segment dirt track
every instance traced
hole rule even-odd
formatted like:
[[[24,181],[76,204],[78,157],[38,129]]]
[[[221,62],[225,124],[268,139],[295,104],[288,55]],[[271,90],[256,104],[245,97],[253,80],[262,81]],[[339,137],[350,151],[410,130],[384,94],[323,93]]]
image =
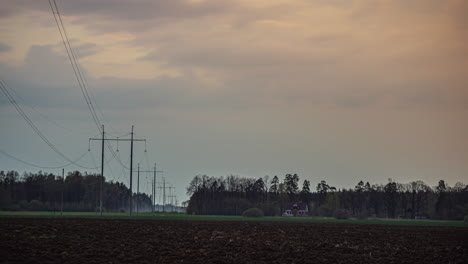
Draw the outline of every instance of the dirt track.
[[[340,263],[468,263],[468,228],[334,224],[263,222],[220,222],[89,219],[0,218],[0,262],[5,263],[156,263],[298,263],[315,263],[319,262]]]

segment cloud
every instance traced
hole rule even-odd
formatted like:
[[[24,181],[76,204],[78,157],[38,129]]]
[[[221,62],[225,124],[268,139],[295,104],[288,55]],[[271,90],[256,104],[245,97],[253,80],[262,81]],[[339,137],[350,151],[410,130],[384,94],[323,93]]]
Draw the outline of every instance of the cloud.
[[[380,182],[397,175],[426,178],[434,183],[442,173],[456,179],[466,174],[466,135],[468,58],[467,60],[465,1],[379,1],[378,5],[369,0],[241,1],[161,1],[87,0],[83,1],[58,1],[67,29],[98,104],[113,126],[127,130],[133,124],[149,135],[157,149],[155,158],[171,169],[183,186],[194,173],[244,173],[262,177],[264,173],[280,174],[293,169],[314,180],[322,177],[341,185],[352,184],[363,178]],[[28,102],[56,116],[67,125],[89,127],[89,111],[77,84],[46,1],[7,1],[2,7],[0,29],[5,36],[2,42],[12,50],[2,53],[1,76]],[[2,110],[2,124],[14,118]],[[7,138],[16,138],[16,122]],[[64,145],[80,146],[64,138]],[[10,58],[18,63],[9,65]]]
[[[129,84],[125,78],[140,83],[142,87],[161,82],[160,87],[181,86],[189,98],[193,91],[214,96],[235,98],[244,104],[267,107],[273,104],[297,104],[307,107],[314,104],[331,104],[340,107],[367,107],[380,102],[398,101],[395,105],[412,102],[416,104],[432,104],[439,99],[439,105],[453,106],[446,97],[456,98],[461,96],[459,88],[438,97],[441,92],[428,87],[430,83],[440,84],[449,81],[455,86],[463,86],[466,47],[458,44],[457,34],[448,34],[453,19],[448,19],[445,14],[453,14],[460,3],[455,0],[443,6],[434,1],[413,3],[407,11],[401,1],[385,1],[382,6],[376,6],[367,1],[332,1],[260,2],[178,1],[107,1],[59,2],[66,24],[72,26],[71,36],[78,39],[73,43],[79,56],[95,75]],[[9,5],[12,9],[28,8],[26,0]],[[130,78],[132,73],[145,72],[146,81],[139,77]],[[30,9],[49,11],[45,7],[30,3]],[[433,94],[434,100],[409,100],[409,98],[429,98],[423,94]],[[87,31],[86,41],[76,30]],[[408,24],[402,27],[396,19]],[[451,71],[440,71],[441,66]],[[36,58],[40,62],[47,58]],[[418,10],[423,5],[424,12]],[[33,65],[29,60],[25,65]]]
[[[82,58],[93,55],[98,53],[98,48],[96,44],[94,43],[82,43],[84,44],[74,45],[73,44],[73,48],[79,58]]]
[[[3,52],[7,52],[11,50],[11,47],[10,46],[6,44],[0,43],[0,53]]]
[[[36,106],[57,108],[64,107],[80,107],[86,109],[86,105],[75,77],[71,66],[66,56],[53,51],[54,46],[32,46],[28,53],[22,66],[17,68],[13,68],[0,64],[0,68],[11,86],[24,98],[27,103],[35,102]],[[126,109],[133,108],[135,104],[150,103],[153,105],[156,101],[151,101],[153,97],[151,91],[156,90],[159,100],[168,101],[171,93],[175,93],[178,87],[186,87],[188,83],[183,84],[183,81],[173,80],[165,78],[158,80],[131,80],[119,78],[104,78],[96,79],[92,77],[87,77],[92,92],[95,93],[96,97],[104,99],[100,102],[107,108],[119,108]],[[86,50],[95,47],[91,45],[78,46],[80,56],[86,55]],[[83,71],[85,77],[90,75]],[[131,91],[127,87],[132,87]]]
[[[174,0],[170,1],[134,0],[136,1],[116,0],[106,0],[100,1],[85,0],[81,1],[56,1],[60,11],[65,21],[69,18],[73,24],[77,24],[84,25],[88,30],[100,32],[137,31],[139,32],[151,30],[156,26],[171,23],[175,20],[192,20],[207,16],[219,14],[231,9],[235,6],[235,2],[227,1],[208,0],[202,1]],[[28,10],[41,11],[50,14],[52,17],[49,4],[43,1],[25,0],[20,0],[3,3],[3,16],[11,16],[21,12],[27,12]]]

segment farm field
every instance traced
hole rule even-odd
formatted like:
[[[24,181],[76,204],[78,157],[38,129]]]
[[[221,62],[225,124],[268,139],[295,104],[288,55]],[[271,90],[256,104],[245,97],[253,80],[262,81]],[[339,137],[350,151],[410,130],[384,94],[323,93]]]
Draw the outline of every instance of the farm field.
[[[137,217],[135,213],[131,219],[173,220],[191,220],[214,221],[259,221],[263,222],[267,221],[280,222],[299,222],[322,223],[336,223],[359,224],[374,224],[397,225],[437,226],[468,227],[468,224],[461,221],[421,220],[401,219],[356,219],[338,220],[334,218],[312,217],[275,217],[249,218],[238,216],[203,215],[191,215],[180,213],[159,213],[155,214],[149,213],[140,213]],[[95,213],[91,212],[64,212],[62,216],[58,213],[54,214],[50,212],[14,211],[0,211],[0,217],[12,217],[57,218],[95,218],[118,219],[129,219],[128,213],[104,213],[102,217]]]
[[[468,259],[468,228],[458,227],[409,226],[397,225],[360,225],[344,223],[306,223],[263,221],[195,221],[140,219],[102,219],[84,218],[0,217],[0,255],[5,263],[56,263],[60,262],[73,263],[194,263],[310,263],[314,262],[351,263],[462,263]]]

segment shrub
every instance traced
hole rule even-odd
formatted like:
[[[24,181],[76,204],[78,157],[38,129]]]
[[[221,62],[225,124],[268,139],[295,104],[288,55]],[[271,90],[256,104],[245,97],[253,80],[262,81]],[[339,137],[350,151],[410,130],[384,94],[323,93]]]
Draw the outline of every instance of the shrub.
[[[318,211],[320,216],[329,217],[333,216],[333,210],[326,205],[321,205],[323,206],[320,206]]]
[[[256,207],[260,209],[264,212],[264,216],[277,216],[281,215],[280,212],[280,208],[277,202],[269,202],[271,203],[260,204],[256,205],[259,207]]]
[[[366,220],[368,217],[368,213],[366,209],[364,208],[357,214],[357,218],[361,220]]]
[[[243,218],[244,217],[263,217],[264,215],[263,211],[257,208],[250,208],[246,210],[242,213]]]
[[[467,223],[468,223],[468,215],[465,215],[464,218],[464,222]]]
[[[119,211],[121,213],[125,213],[125,209],[124,208],[120,208]]]
[[[41,201],[37,200],[32,200],[29,202],[29,206],[30,210],[37,211],[44,210],[44,205]]]
[[[348,210],[344,209],[336,209],[334,213],[334,217],[337,219],[348,219],[350,216],[350,212]]]
[[[18,203],[21,209],[26,210],[30,209],[29,208],[29,202],[25,200],[20,200],[22,201],[18,201],[20,202]]]
[[[21,209],[19,205],[17,204],[10,204],[5,208],[9,211],[20,211]]]

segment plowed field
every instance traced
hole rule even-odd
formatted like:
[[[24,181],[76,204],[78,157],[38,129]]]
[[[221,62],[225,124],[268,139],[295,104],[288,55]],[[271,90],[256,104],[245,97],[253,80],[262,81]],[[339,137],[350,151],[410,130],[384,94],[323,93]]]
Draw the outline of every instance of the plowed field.
[[[0,262],[5,263],[241,263],[433,263],[468,263],[468,228],[458,227],[433,227],[313,223],[193,221],[124,220],[120,219],[0,218]]]

